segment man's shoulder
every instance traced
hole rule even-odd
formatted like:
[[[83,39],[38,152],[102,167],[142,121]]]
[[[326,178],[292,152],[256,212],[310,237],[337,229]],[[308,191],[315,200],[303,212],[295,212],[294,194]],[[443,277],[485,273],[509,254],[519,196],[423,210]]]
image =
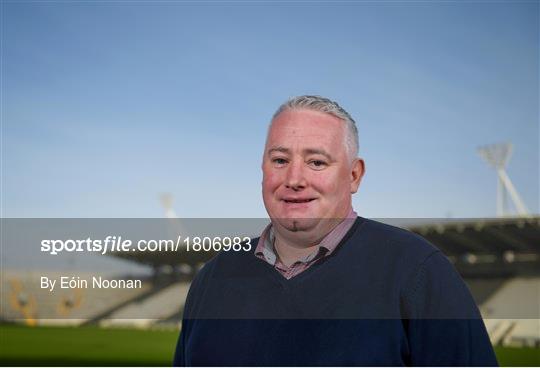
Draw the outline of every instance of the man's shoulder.
[[[425,262],[436,255],[444,257],[439,249],[421,236],[408,230],[370,219],[359,218],[356,225],[351,230],[351,234],[347,236],[341,249],[342,256],[339,258],[346,262],[349,260],[362,260],[361,263],[368,262],[370,269],[390,269],[394,272],[406,276],[415,273],[421,266]]]

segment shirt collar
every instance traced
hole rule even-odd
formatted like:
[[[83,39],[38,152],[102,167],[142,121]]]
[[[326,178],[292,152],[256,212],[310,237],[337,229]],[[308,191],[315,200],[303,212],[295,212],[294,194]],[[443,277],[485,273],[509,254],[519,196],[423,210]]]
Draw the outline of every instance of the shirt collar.
[[[313,260],[321,251],[325,252],[324,256],[330,255],[336,248],[346,234],[351,228],[357,217],[357,213],[351,208],[348,214],[343,221],[338,224],[335,228],[326,235],[318,245],[318,250],[299,261],[307,263]],[[277,260],[277,255],[274,246],[275,237],[272,223],[270,223],[263,231],[260,237],[255,250],[255,255],[266,260],[270,264],[275,265]]]

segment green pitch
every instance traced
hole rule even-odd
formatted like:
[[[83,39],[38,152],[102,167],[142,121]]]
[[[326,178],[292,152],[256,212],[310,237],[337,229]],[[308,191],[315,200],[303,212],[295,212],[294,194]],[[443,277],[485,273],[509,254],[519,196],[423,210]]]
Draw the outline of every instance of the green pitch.
[[[177,337],[179,331],[154,331],[130,329],[104,329],[96,327],[37,327],[33,328],[9,325],[0,325],[0,364],[4,366],[8,365],[55,366],[171,366]]]
[[[516,348],[496,347],[495,351],[497,355],[498,361],[501,366],[523,366],[536,367],[540,366],[540,348]]]
[[[95,327],[40,327],[32,328],[9,325],[0,325],[0,365],[66,366],[171,366],[178,332],[174,331],[155,331],[128,329],[103,329]],[[540,366],[540,349],[526,348],[495,348],[500,365],[505,366]]]

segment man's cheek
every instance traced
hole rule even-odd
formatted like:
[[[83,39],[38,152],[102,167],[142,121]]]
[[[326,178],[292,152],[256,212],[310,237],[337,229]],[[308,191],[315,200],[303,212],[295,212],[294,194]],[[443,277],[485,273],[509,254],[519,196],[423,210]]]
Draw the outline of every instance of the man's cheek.
[[[338,181],[334,179],[336,178],[326,177],[321,177],[323,176],[315,178],[311,181],[313,187],[319,192],[321,193],[325,193],[329,194],[334,193],[338,190],[339,186]]]
[[[279,174],[268,172],[263,177],[263,185],[266,190],[271,190],[275,189],[280,186],[281,179]]]

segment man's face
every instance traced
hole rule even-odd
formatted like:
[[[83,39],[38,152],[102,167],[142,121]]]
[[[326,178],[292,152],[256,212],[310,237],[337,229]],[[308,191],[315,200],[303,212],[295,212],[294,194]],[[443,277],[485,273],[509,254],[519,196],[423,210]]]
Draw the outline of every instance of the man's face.
[[[274,223],[291,232],[306,231],[324,232],[331,230],[332,226],[327,219],[344,219],[351,209],[351,194],[357,191],[363,171],[363,161],[356,159],[352,164],[347,152],[345,142],[346,127],[344,122],[329,114],[303,109],[301,110],[287,110],[278,115],[273,121],[268,136],[262,165],[263,173],[262,189],[265,206]]]

